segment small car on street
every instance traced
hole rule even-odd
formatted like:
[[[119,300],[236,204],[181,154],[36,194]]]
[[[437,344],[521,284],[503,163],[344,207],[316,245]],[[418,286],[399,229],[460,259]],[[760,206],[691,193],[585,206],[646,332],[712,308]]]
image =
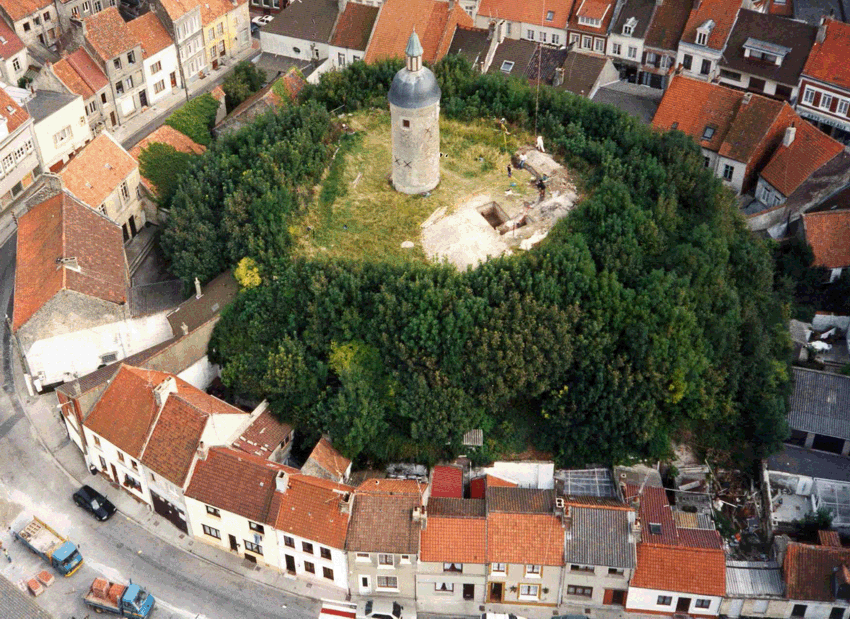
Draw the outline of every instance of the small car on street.
[[[115,506],[103,495],[88,485],[84,485],[74,493],[73,498],[74,502],[80,507],[88,511],[97,519],[101,521],[108,520],[116,511]]]
[[[356,619],[416,619],[416,614],[415,609],[405,610],[405,607],[397,601],[391,600],[370,600],[363,600],[358,604],[356,614]]]

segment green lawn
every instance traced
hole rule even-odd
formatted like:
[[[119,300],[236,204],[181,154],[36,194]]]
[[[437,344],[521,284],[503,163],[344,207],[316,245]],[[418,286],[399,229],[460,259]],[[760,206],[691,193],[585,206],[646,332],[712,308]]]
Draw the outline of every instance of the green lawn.
[[[406,195],[394,191],[390,185],[391,159],[390,119],[388,112],[373,110],[352,115],[343,119],[357,134],[344,138],[336,157],[305,216],[292,227],[297,243],[296,252],[309,257],[324,255],[331,257],[418,260],[425,259],[419,240],[421,224],[438,208],[446,205],[449,211],[476,193],[483,191],[503,192],[510,188],[515,192],[532,195],[534,190],[521,181],[512,187],[505,171],[511,155],[520,145],[533,143],[531,135],[505,135],[497,123],[484,121],[465,123],[441,119],[441,152],[445,154],[441,164],[441,184],[427,197]],[[405,241],[415,242],[414,249],[403,249],[400,244]]]

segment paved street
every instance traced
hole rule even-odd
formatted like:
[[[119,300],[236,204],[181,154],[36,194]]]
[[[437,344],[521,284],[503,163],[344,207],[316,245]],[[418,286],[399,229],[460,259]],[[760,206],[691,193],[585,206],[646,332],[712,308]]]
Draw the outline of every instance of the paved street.
[[[210,619],[255,618],[316,618],[319,604],[245,577],[237,571],[222,567],[168,543],[120,513],[107,523],[99,523],[74,505],[70,498],[77,485],[48,453],[31,423],[29,413],[54,414],[54,424],[60,424],[54,407],[46,408],[53,397],[28,398],[20,383],[13,380],[14,360],[9,358],[10,342],[8,329],[3,328],[3,391],[0,397],[0,540],[10,551],[13,561],[9,564],[0,555],[0,572],[14,582],[33,575],[46,567],[41,561],[24,549],[20,542],[12,541],[7,526],[20,511],[34,512],[78,544],[85,560],[84,568],[68,579],[60,578],[36,600],[58,619],[82,618],[90,614],[80,599],[83,591],[97,575],[126,582],[130,578],[148,589],[157,599],[159,605],[154,619],[206,617]],[[14,235],[0,250],[0,304],[10,312],[14,266]],[[75,448],[66,437],[65,444],[50,445],[58,451]],[[179,532],[166,522],[151,526],[170,527],[173,531],[163,530],[164,534],[178,536]],[[240,559],[221,553],[240,564]],[[109,496],[120,492],[112,489]],[[122,502],[115,500],[123,511]]]

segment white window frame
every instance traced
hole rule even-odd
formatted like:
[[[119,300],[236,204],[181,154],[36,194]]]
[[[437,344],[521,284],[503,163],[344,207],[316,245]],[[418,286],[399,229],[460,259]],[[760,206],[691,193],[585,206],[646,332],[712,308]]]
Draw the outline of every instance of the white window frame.
[[[537,578],[541,578],[542,569],[542,565],[525,564],[525,577]]]
[[[820,108],[828,111],[834,98],[832,94],[822,93],[819,105]]]
[[[497,562],[491,564],[490,570],[491,574],[502,574],[502,575],[506,574],[506,564]]]
[[[604,39],[600,38],[595,38],[594,41],[594,50],[597,52],[604,53],[605,41]]]
[[[724,181],[733,182],[735,169],[732,165],[728,164],[724,164],[723,173],[722,177]],[[731,171],[728,178],[727,177],[727,171]]]
[[[381,569],[393,569],[395,565],[394,562],[394,558],[392,554],[384,553],[378,553],[378,567]]]
[[[393,591],[398,591],[398,576],[381,575],[376,576],[376,589],[380,590]],[[382,586],[382,580],[385,583]]]
[[[628,49],[628,58],[632,59],[636,59],[637,57],[637,47],[633,46],[629,46]]]
[[[529,40],[534,41],[535,39],[535,34],[533,30],[529,29],[527,29],[526,38]]]
[[[552,37],[552,44],[557,45],[559,44],[560,39],[559,34],[554,34],[553,32]]]
[[[612,43],[612,55],[617,55],[617,56],[621,55],[622,51],[622,48],[620,43]]]
[[[592,37],[585,35],[583,35],[581,45],[582,49],[592,49]]]
[[[521,599],[539,599],[540,588],[539,584],[523,583],[519,585],[518,598]]]
[[[840,115],[847,115],[848,111],[850,107],[850,101],[844,99],[840,99],[836,111],[836,113]]]

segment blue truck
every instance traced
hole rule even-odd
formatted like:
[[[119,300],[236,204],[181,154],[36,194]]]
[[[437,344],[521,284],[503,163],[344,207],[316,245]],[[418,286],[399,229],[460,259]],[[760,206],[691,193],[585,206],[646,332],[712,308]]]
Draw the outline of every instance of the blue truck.
[[[96,578],[92,584],[83,601],[97,612],[110,612],[125,617],[130,617],[134,619],[148,619],[155,605],[155,598],[131,580],[129,585],[114,583],[102,578]]]
[[[76,546],[37,517],[22,515],[13,522],[12,529],[14,536],[24,544],[32,552],[50,564],[60,573],[68,578],[83,566],[83,559]]]

